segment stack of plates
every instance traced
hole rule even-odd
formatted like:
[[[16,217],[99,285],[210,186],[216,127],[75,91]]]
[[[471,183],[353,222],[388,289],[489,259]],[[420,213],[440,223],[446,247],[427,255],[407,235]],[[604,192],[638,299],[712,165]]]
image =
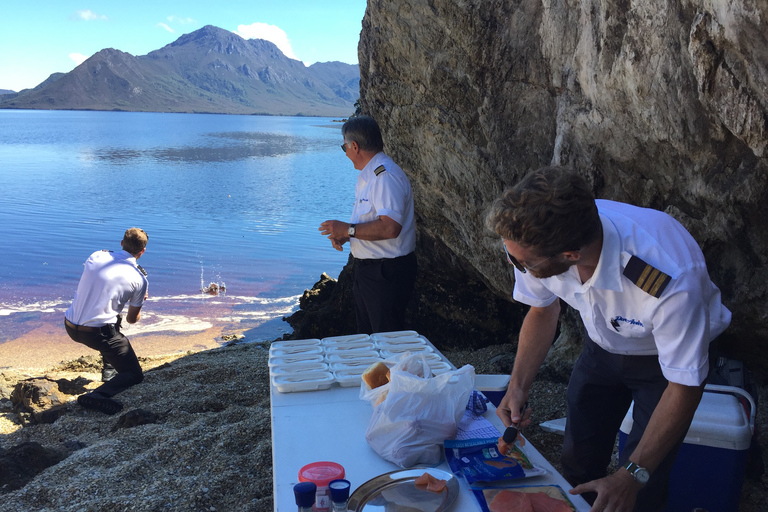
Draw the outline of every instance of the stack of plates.
[[[343,387],[355,387],[361,385],[363,372],[373,363],[406,352],[423,354],[435,375],[454,369],[444,361],[433,349],[424,337],[413,331],[397,331],[370,335],[362,334],[315,339],[277,341],[271,344],[269,362],[270,374],[274,385],[279,392],[307,391],[328,389],[334,382]]]

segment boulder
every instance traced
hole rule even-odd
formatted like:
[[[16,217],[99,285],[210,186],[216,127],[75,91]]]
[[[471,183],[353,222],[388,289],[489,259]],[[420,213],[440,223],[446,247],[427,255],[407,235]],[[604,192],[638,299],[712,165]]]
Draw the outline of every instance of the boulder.
[[[18,415],[23,425],[39,423],[52,423],[66,412],[68,399],[60,390],[57,382],[46,378],[34,378],[18,382],[13,391],[11,397],[14,412]]]
[[[765,35],[768,4],[761,0],[671,0],[663,4],[617,0],[554,2],[537,0],[493,1],[414,0],[407,2],[368,2],[359,45],[362,111],[376,118],[382,128],[386,150],[408,175],[414,190],[418,232],[419,288],[412,310],[415,329],[456,344],[471,343],[473,339],[514,337],[524,310],[512,302],[513,277],[497,238],[484,230],[484,216],[493,199],[531,170],[550,164],[570,165],[587,179],[598,196],[662,210],[677,218],[701,244],[712,276],[734,318],[726,336],[726,352],[768,372],[768,154],[768,40]]]

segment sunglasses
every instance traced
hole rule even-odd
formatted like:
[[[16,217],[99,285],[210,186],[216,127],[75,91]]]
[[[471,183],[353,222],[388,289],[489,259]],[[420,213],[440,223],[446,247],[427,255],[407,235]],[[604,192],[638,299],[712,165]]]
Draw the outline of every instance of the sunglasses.
[[[516,269],[522,273],[525,273],[529,270],[533,270],[541,265],[551,259],[554,255],[546,258],[538,263],[534,265],[525,265],[520,262],[510,254],[506,246],[502,240],[502,244],[507,258],[508,263],[513,265]]]
[[[343,142],[345,143],[341,144],[341,148],[346,154],[347,150],[347,144],[349,144],[349,142]]]

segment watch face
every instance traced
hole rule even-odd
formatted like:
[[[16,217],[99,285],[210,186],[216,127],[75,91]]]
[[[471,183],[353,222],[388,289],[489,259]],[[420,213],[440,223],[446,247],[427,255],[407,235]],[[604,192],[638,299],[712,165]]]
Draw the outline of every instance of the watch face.
[[[644,468],[638,468],[633,475],[637,481],[643,484],[647,483],[650,477],[650,475],[648,471]]]

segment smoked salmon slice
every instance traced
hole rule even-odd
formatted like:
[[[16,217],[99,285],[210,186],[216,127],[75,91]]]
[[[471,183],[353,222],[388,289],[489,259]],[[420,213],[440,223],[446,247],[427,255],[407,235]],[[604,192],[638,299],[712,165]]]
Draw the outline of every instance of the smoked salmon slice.
[[[502,490],[494,496],[488,506],[491,512],[573,512],[573,509],[564,501],[553,498],[542,492],[523,492],[506,490]]]
[[[426,490],[437,493],[441,493],[446,487],[448,481],[437,478],[426,472],[424,474],[418,477],[414,481],[415,485],[420,488],[426,488]]]
[[[489,504],[489,510],[492,512],[535,512],[528,493],[504,490],[497,494]]]

